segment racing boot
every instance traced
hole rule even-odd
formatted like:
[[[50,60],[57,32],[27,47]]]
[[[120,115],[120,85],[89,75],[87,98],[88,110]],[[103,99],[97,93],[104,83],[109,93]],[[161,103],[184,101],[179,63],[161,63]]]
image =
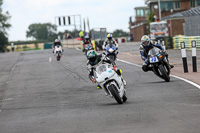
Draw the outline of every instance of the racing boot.
[[[102,89],[100,85],[97,85],[97,89],[100,89],[98,90]]]

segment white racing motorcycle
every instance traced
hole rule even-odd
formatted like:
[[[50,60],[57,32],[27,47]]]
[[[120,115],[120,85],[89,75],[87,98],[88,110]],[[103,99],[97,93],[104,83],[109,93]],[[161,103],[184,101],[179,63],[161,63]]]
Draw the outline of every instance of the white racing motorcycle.
[[[62,47],[60,45],[56,45],[54,50],[54,54],[56,55],[57,62],[58,60],[59,62],[62,55]]]
[[[122,79],[113,69],[112,65],[108,64],[109,63],[105,63],[98,66],[97,67],[95,71],[95,73],[97,84],[98,84],[105,90],[106,94],[110,96],[112,98],[114,97],[118,104],[123,104],[124,101],[125,103],[127,99],[126,95],[126,91],[123,84]]]

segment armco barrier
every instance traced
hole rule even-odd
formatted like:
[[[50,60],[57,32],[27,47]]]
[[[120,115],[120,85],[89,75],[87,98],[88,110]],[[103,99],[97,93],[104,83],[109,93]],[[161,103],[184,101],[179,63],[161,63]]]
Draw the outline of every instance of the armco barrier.
[[[185,42],[185,47],[187,50],[191,50],[192,48],[192,41],[196,41],[196,48],[199,49],[200,49],[200,36],[184,36],[181,35],[173,37],[173,48],[176,49],[181,49],[180,43],[183,42]]]

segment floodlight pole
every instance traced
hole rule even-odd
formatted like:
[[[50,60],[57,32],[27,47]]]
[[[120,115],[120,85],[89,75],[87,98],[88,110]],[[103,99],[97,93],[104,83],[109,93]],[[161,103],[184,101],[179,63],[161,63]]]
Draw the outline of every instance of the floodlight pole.
[[[160,0],[158,0],[159,10],[159,19],[161,22],[161,11],[160,4]]]

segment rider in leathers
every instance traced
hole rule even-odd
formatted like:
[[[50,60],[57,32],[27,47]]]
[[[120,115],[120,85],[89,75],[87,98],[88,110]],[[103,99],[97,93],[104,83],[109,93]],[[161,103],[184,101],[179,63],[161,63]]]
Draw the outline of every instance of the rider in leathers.
[[[123,78],[122,76],[122,72],[121,69],[118,69],[115,63],[110,61],[111,60],[104,55],[102,54],[97,54],[95,50],[91,50],[87,52],[87,56],[88,60],[87,63],[87,67],[89,74],[89,79],[94,83],[96,83],[96,80],[94,76],[94,71],[98,65],[102,64],[103,63],[108,63],[112,65],[114,70],[118,75],[122,77],[122,80],[124,84],[124,86],[126,86],[126,82]],[[97,86],[98,89],[102,89],[100,85]]]
[[[142,44],[140,46],[140,48],[139,48],[142,60],[144,60],[144,62],[142,68],[144,72],[146,72],[153,69],[150,67],[149,66],[149,62],[147,58],[149,50],[150,50],[154,47],[156,47],[162,50],[163,50],[163,47],[158,43],[155,44],[155,45],[151,42],[150,38],[146,35],[144,35],[141,39]],[[174,66],[169,64],[168,58],[168,54],[165,52],[166,57],[167,59],[166,61],[170,68],[173,68]]]
[[[108,34],[106,39],[105,40],[103,46],[102,47],[105,51],[107,44],[108,46],[109,42],[112,44],[114,44],[116,48],[117,51],[118,49],[118,43],[112,38],[112,34]]]
[[[60,45],[62,48],[63,53],[64,51],[64,50],[61,43],[59,39],[55,39],[55,40],[52,46],[53,50],[53,52],[54,54],[55,46]]]

